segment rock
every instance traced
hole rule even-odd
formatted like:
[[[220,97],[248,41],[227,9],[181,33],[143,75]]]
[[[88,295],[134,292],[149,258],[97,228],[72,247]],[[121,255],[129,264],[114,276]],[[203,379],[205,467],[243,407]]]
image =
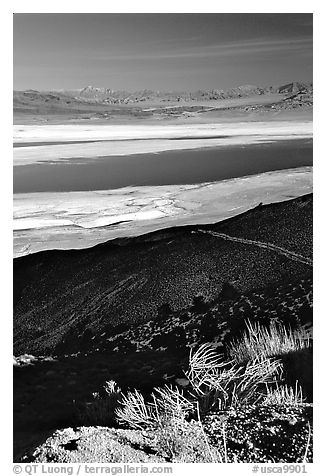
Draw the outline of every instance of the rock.
[[[39,359],[33,355],[29,354],[24,354],[17,357],[14,357],[14,366],[22,366],[31,365],[37,361]]]
[[[149,443],[146,432],[131,430],[112,429],[104,427],[81,427],[76,429],[68,428],[57,431],[32,453],[32,456],[23,458],[22,462],[32,461],[38,463],[121,463],[125,462],[132,463],[165,462],[164,458],[156,455],[154,450],[148,452]]]

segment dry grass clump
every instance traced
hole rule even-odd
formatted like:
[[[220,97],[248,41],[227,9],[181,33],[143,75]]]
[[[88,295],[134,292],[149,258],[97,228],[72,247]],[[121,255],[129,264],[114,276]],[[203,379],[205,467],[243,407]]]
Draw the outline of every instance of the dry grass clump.
[[[267,386],[266,390],[266,394],[262,402],[265,405],[290,405],[292,406],[301,405],[304,401],[302,390],[301,386],[298,385],[298,381],[294,387],[287,385],[278,385],[276,382],[276,388],[273,389]]]
[[[250,321],[246,323],[247,329],[241,339],[235,341],[230,344],[228,348],[228,356],[238,364],[258,359],[260,360],[272,357],[280,356],[305,349],[310,348],[312,344],[312,337],[310,331],[303,327],[294,330],[286,328],[283,324],[272,322],[268,328],[262,326],[258,323],[253,324]]]

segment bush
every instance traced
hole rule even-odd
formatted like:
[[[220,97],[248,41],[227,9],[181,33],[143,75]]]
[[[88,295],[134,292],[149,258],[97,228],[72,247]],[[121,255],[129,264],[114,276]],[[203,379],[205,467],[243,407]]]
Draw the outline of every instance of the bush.
[[[158,307],[157,311],[157,315],[156,320],[160,323],[164,323],[167,319],[171,317],[173,313],[173,311],[169,303],[165,303]]]
[[[162,388],[155,388],[150,401],[146,403],[144,397],[136,390],[122,396],[121,404],[116,413],[119,423],[135,428],[156,428],[164,426],[162,422],[171,421],[186,421],[190,416],[194,416],[198,407],[198,417],[213,410],[218,411],[241,405],[257,403],[264,398],[263,390],[279,376],[282,368],[280,360],[255,360],[244,365],[223,362],[210,344],[204,344],[195,352],[190,352],[189,367],[185,374],[189,382],[186,395],[178,389],[166,386]]]
[[[161,388],[155,388],[150,401],[146,403],[142,394],[136,390],[132,392],[128,392],[127,395],[123,395],[121,399],[121,406],[117,409],[116,413],[119,423],[136,429],[147,428],[156,429],[162,426],[164,422],[168,420],[181,421],[185,421],[186,417],[194,410],[194,406],[183,394],[178,388],[174,389],[168,386]]]
[[[136,429],[148,429],[151,433],[158,454],[172,462],[202,463],[211,462],[227,462],[229,457],[234,458],[227,447],[228,435],[226,435],[223,417],[228,412],[234,411],[235,415],[247,408],[262,408],[272,406],[291,408],[295,407],[299,408],[303,401],[302,391],[298,384],[294,387],[278,384],[283,369],[281,360],[268,358],[269,352],[266,341],[268,331],[256,327],[255,340],[257,347],[262,346],[266,350],[258,359],[255,348],[253,352],[254,359],[239,363],[234,360],[225,363],[216,352],[212,344],[203,344],[195,351],[191,351],[189,359],[189,367],[185,374],[189,383],[184,391],[171,387],[155,388],[148,401],[136,390],[121,397],[116,412],[118,423]],[[305,333],[289,334],[283,328],[273,329],[268,334],[275,338],[284,351],[294,345],[305,345]],[[218,416],[218,431],[215,439],[204,431],[201,419],[204,414],[206,426],[206,415],[215,416],[214,411],[221,412]],[[262,431],[270,445],[274,444],[273,435]],[[250,335],[245,342],[239,341],[238,346],[242,349],[247,349]],[[255,452],[250,452],[249,457],[255,458]],[[307,446],[308,447],[310,443],[310,431]],[[270,349],[276,348],[271,344]]]
[[[244,365],[240,366],[236,364],[223,362],[219,356],[215,353],[211,345],[207,344],[203,344],[195,353],[191,352],[189,362],[189,368],[186,374],[191,386],[192,393],[199,403],[201,413],[205,414],[212,410],[224,410],[229,407],[239,406],[245,404],[256,403],[262,399],[261,389],[268,383],[272,382],[281,372],[281,365],[280,361],[267,359],[261,360],[255,360]]]
[[[218,300],[221,301],[234,300],[238,298],[241,294],[237,288],[235,287],[233,283],[229,282],[224,282],[218,297]]]
[[[145,400],[142,394],[136,390],[132,392],[128,392],[127,395],[122,395],[121,402],[121,406],[116,411],[117,421],[123,425],[126,425],[132,428],[137,429],[149,428],[154,426],[154,422],[153,411],[152,407],[145,403]]]
[[[204,297],[202,295],[198,295],[194,297],[192,302],[192,306],[191,310],[196,314],[203,314],[209,310],[209,303],[205,301]]]
[[[199,326],[199,332],[200,338],[203,342],[212,341],[217,335],[218,331],[217,320],[212,314],[209,310],[201,319]]]
[[[194,463],[199,462],[221,462],[222,460],[220,453],[210,445],[200,422],[193,421],[188,421],[189,417],[195,413],[196,406],[195,402],[186,398],[180,390],[166,386],[162,388],[155,388],[150,401],[146,403],[144,397],[136,390],[122,397],[121,405],[116,412],[119,423],[135,429],[148,429],[153,431],[155,440],[155,445],[159,454],[163,456],[172,462]]]

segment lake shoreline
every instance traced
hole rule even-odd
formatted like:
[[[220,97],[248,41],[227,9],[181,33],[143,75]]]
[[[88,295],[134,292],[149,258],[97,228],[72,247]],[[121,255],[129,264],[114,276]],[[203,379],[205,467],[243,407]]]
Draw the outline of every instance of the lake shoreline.
[[[312,166],[288,170],[269,172],[253,176],[237,178],[214,183],[176,186],[146,187],[127,187],[118,190],[85,192],[19,194],[14,197],[14,257],[49,249],[86,248],[114,238],[139,235],[160,229],[190,224],[214,223],[239,214],[261,203],[265,204],[282,201],[312,192]]]

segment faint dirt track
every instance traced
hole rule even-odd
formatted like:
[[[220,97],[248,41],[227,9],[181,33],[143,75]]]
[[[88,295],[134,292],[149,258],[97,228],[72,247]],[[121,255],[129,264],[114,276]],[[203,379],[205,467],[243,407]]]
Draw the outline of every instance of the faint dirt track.
[[[267,243],[248,239],[240,238],[232,236],[222,233],[215,232],[207,230],[198,230],[198,232],[203,233],[209,234],[218,238],[224,239],[225,240],[247,244],[255,246],[273,251],[283,255],[292,260],[298,262],[308,265],[312,267],[313,265],[313,260],[294,252],[281,247],[275,245],[271,243]]]

